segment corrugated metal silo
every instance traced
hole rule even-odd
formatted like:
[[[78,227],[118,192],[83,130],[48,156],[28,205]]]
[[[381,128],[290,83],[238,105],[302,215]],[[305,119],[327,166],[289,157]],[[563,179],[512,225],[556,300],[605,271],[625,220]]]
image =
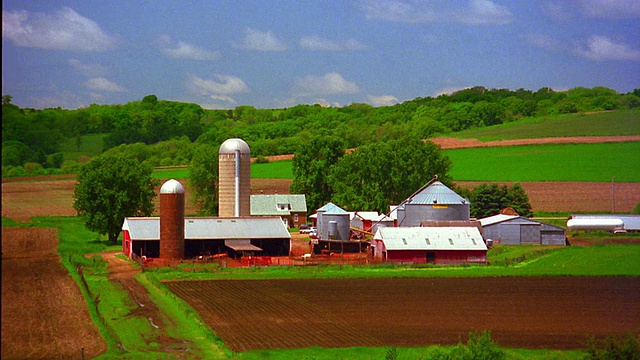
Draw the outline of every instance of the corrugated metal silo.
[[[350,217],[349,213],[332,203],[329,203],[318,210],[318,238],[324,240],[349,240],[350,236]]]
[[[250,216],[250,184],[251,180],[250,175],[250,149],[247,143],[241,139],[233,138],[225,141],[221,146],[219,152],[219,217],[233,217]]]
[[[185,206],[185,191],[183,186],[176,180],[171,179],[164,183],[160,190],[160,257],[168,259],[180,259],[184,258],[184,230],[185,220],[184,216]]]
[[[398,226],[405,227],[419,226],[422,221],[436,220],[437,221],[461,220],[468,221],[470,218],[470,202],[457,194],[439,181],[436,181],[423,190],[406,201],[398,210]]]

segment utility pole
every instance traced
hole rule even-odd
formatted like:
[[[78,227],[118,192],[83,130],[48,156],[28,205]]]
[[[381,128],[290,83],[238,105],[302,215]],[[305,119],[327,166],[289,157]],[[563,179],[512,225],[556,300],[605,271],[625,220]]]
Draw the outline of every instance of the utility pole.
[[[615,176],[613,176],[612,179],[611,191],[612,193],[612,213],[615,213],[615,191],[614,193]]]

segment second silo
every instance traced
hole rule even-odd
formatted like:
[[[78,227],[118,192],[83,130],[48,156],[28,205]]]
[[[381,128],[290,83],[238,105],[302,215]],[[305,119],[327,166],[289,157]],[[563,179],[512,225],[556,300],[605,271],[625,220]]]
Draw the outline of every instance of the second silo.
[[[225,141],[221,146],[219,152],[219,217],[233,217],[250,216],[250,149],[247,143],[241,139],[233,138]]]
[[[350,216],[348,212],[332,203],[329,203],[318,210],[318,222],[317,226],[319,239],[324,240],[337,240],[348,241],[350,238]]]

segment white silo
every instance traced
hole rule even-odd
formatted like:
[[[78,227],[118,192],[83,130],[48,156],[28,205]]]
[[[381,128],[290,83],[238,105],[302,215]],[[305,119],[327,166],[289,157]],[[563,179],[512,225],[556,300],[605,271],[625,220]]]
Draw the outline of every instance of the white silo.
[[[220,147],[219,154],[219,217],[233,217],[250,216],[250,149],[247,143],[241,139],[235,138],[226,140]]]

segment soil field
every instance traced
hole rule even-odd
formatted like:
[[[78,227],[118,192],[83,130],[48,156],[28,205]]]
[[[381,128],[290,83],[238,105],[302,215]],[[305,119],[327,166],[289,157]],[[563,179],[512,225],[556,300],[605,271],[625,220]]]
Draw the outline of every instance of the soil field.
[[[92,321],[86,304],[79,289],[62,265],[56,252],[57,240],[55,229],[27,228],[2,228],[2,331],[1,335],[2,359],[42,359],[81,358],[83,347],[86,358],[92,358],[106,351],[106,344]]]
[[[611,183],[575,182],[525,182],[521,184],[529,197],[533,211],[562,212],[610,212],[613,204],[617,212],[630,212],[640,200],[640,183],[614,183],[614,201],[612,205]],[[75,216],[77,212],[73,208],[73,191],[76,180],[59,180],[57,181],[10,181],[2,183],[2,216],[10,218],[17,221],[28,222],[31,217],[42,216]],[[251,179],[251,190],[253,194],[284,194],[289,193],[289,187],[292,183],[292,179]],[[197,209],[191,200],[186,181],[182,181],[187,193],[186,214],[195,214]],[[459,186],[470,188],[477,186],[481,182],[456,182]],[[156,197],[156,216],[160,200]]]
[[[506,278],[423,278],[279,280],[196,281],[166,282],[168,288],[191,305],[231,350],[238,352],[259,349],[310,347],[393,346],[402,347],[455,344],[472,330],[491,330],[493,339],[503,346],[525,348],[570,349],[585,348],[589,336],[600,338],[640,328],[640,277],[563,277]]]

